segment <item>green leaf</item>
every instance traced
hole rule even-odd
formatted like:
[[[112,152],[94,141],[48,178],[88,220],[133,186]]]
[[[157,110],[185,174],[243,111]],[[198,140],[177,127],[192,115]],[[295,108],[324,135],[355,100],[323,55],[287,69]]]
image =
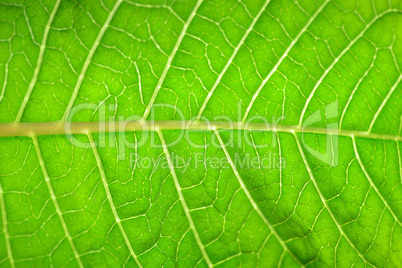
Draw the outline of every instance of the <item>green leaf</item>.
[[[398,0],[365,0],[353,1],[331,0],[225,0],[104,0],[96,1],[54,0],[37,1],[1,0],[0,8],[0,267],[235,267],[402,267],[402,261],[402,81],[402,2]]]

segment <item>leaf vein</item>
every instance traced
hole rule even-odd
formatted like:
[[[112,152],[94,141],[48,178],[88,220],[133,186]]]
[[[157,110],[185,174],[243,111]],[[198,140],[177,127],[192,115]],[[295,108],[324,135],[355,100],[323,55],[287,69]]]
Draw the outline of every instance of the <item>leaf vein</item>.
[[[353,146],[356,157],[361,168],[370,184],[376,192],[384,204],[390,212],[395,220],[401,227],[402,225],[400,221],[391,208],[388,203],[380,192],[379,190],[372,180],[370,175],[368,173],[362,161],[358,151],[355,137],[352,137]]]
[[[294,46],[309,27],[315,20],[316,18],[330,1],[326,0],[324,3],[316,12],[310,19],[308,22],[299,33],[296,37],[291,43],[282,55],[278,61],[263,81],[258,88],[249,104],[243,117],[242,122],[245,122],[250,111],[255,101],[263,88],[272,76],[277,70],[283,61],[288,55],[290,51]]]
[[[106,193],[107,199],[111,208],[112,213],[125,242],[126,245],[129,250],[129,251],[135,262],[139,267],[142,267],[141,263],[139,262],[138,258],[133,249],[130,242],[128,237],[121,223],[121,221],[116,209],[116,207],[114,204],[112,196],[110,192],[109,187],[103,167],[102,162],[100,156],[96,147],[96,144],[91,133],[87,135],[91,145],[100,173],[103,185]]]
[[[47,186],[52,200],[63,229],[76,259],[78,263],[79,267],[84,267],[82,263],[78,252],[75,246],[72,238],[69,231],[63,216],[63,214],[58,203],[57,199],[47,171],[43,157],[41,151],[38,140],[36,136],[33,136],[32,138],[37,155],[42,172],[44,176],[45,180]]]
[[[305,166],[309,174],[310,178],[314,185],[324,206],[325,206],[330,216],[334,222],[338,229],[340,233],[347,241],[350,245],[364,262],[374,267],[376,266],[372,264],[365,258],[365,257],[356,247],[349,238],[344,231],[341,225],[340,225],[332,211],[328,205],[326,200],[323,195],[315,179],[306,157],[301,146],[299,139],[295,133],[293,133],[293,135],[295,139],[302,158]]]
[[[152,95],[149,103],[144,112],[143,117],[145,119],[147,118],[151,110],[152,106],[154,103],[159,91],[164,81],[173,60],[186,33],[188,28],[196,14],[197,11],[201,4],[202,4],[203,0],[198,0],[191,13],[185,24],[183,26],[182,30],[176,43],[169,57],[161,76]]]
[[[217,79],[211,89],[208,93],[207,96],[202,105],[197,116],[197,119],[200,119],[207,105],[215,90],[219,84],[222,78],[232,63],[235,57],[247,38],[250,32],[253,30],[254,26],[257,22],[263,13],[270,2],[270,0],[267,0],[262,7],[257,15],[253,20],[246,32],[236,47],[228,61],[219,75]]]
[[[213,266],[211,261],[200,238],[198,233],[186,202],[179,182],[175,172],[173,163],[168,150],[162,131],[158,130],[156,131],[160,138],[165,155],[174,181],[174,183],[184,210],[186,216],[190,226],[192,230],[196,241],[205,260],[208,266],[211,267]]]
[[[356,37],[347,45],[344,49],[334,60],[331,64],[324,72],[316,83],[307,99],[302,111],[301,114],[299,121],[299,125],[301,125],[303,121],[305,113],[306,112],[311,100],[313,97],[318,88],[331,70],[340,60],[351,48],[367,31],[372,25],[380,19],[388,14],[395,12],[396,13],[402,11],[393,9],[390,9],[383,12],[379,15],[370,21]]]
[[[261,210],[253,198],[251,194],[248,190],[239,173],[221,137],[219,133],[215,128],[214,132],[223,150],[228,161],[231,166],[234,173],[241,187],[252,205],[255,210],[273,234],[274,234],[278,241],[282,246],[284,250],[288,252],[288,253],[296,262],[298,264],[302,267],[304,267],[303,263],[298,259],[288,247],[284,241],[279,235],[271,224]]]
[[[4,197],[4,192],[2,188],[1,181],[0,184],[0,200],[2,215],[3,230],[4,232],[6,246],[7,252],[7,256],[9,260],[10,264],[11,267],[14,268],[15,267],[14,260],[12,252],[12,250],[10,242],[10,236],[8,230],[8,224],[7,215]]]
[[[19,123],[21,119],[24,112],[29,99],[36,84],[42,64],[46,47],[47,40],[50,28],[51,25],[55,16],[60,5],[61,0],[57,0],[52,12],[46,25],[45,28],[43,36],[39,54],[36,67],[32,78],[27,91],[25,95],[19,110],[16,117],[15,122]]]
[[[83,80],[91,62],[92,58],[96,51],[98,46],[99,46],[100,42],[104,35],[110,23],[118,9],[123,1],[124,0],[117,0],[112,10],[106,20],[95,40],[91,49],[84,63],[84,65],[79,76],[73,92],[66,109],[62,119],[62,121],[65,121],[77,97],[80,88],[83,82]]]

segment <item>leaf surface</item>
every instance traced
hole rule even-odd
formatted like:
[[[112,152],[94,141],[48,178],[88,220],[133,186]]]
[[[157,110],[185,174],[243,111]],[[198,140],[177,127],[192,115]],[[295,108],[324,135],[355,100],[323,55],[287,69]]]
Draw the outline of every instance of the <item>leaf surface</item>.
[[[402,143],[402,2],[397,0],[364,0],[358,1],[324,0],[245,0],[239,1],[167,0],[33,1],[1,0],[0,8],[0,267],[161,267],[402,267]],[[68,135],[65,126],[72,126],[72,135]]]

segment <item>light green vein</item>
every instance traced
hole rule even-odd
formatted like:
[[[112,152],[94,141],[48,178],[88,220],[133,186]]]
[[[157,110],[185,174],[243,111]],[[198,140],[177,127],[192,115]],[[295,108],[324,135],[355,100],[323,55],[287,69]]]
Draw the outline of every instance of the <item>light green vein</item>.
[[[399,84],[402,79],[402,74],[401,74],[396,81],[381,104],[374,116],[369,127],[368,132],[371,132],[374,125],[379,115],[388,101],[391,96]]]
[[[288,247],[283,240],[276,231],[266,217],[257,204],[254,200],[251,194],[248,190],[239,173],[228,151],[227,150],[225,145],[217,130],[215,128],[214,132],[219,141],[228,161],[231,166],[234,173],[241,187],[252,205],[255,210],[259,215],[264,222],[275,236],[285,251],[287,251],[290,256],[302,267],[304,267],[304,266],[301,262],[293,253]]]
[[[37,79],[42,65],[44,54],[45,53],[47,40],[50,28],[51,25],[59,7],[61,0],[57,0],[57,1],[50,16],[48,21],[45,27],[39,54],[36,67],[32,78],[28,89],[25,95],[19,110],[16,117],[15,122],[20,122],[21,119],[24,112],[29,99],[36,84]]]
[[[44,135],[82,134],[104,132],[141,131],[170,130],[202,130],[206,131],[214,129],[238,130],[261,131],[283,132],[296,133],[308,133],[326,135],[332,135],[352,137],[357,137],[396,141],[402,141],[402,136],[390,134],[370,133],[363,131],[331,128],[311,127],[304,127],[296,125],[286,125],[258,123],[250,123],[219,121],[156,121],[133,120],[131,121],[88,122],[48,122],[26,123],[0,123],[0,137]]]
[[[352,137],[353,146],[356,157],[361,168],[370,184],[376,192],[382,201],[394,218],[397,223],[401,226],[402,226],[401,222],[400,221],[391,208],[388,203],[383,196],[377,187],[372,180],[370,175],[368,173],[361,159],[358,151],[355,137]]]
[[[36,136],[33,136],[32,138],[40,165],[42,172],[44,176],[45,180],[47,186],[53,203],[65,234],[74,254],[79,266],[83,267],[80,257],[76,248],[64,219],[62,212],[59,205],[52,185],[47,171],[43,157],[41,151],[38,140]]]
[[[371,20],[355,38],[350,42],[334,60],[331,64],[324,72],[314,86],[306,101],[306,102],[302,110],[301,115],[299,121],[299,125],[302,125],[305,113],[306,112],[311,100],[313,97],[318,88],[331,70],[340,60],[352,47],[360,38],[364,36],[364,35],[371,26],[380,19],[388,14],[395,12],[400,12],[400,10],[391,9],[383,12]]]
[[[213,267],[212,263],[208,255],[196,229],[195,225],[186,202],[179,182],[175,172],[174,166],[167,147],[163,134],[160,130],[156,130],[160,138],[164,152],[166,156],[168,163],[174,182],[175,185],[186,216],[190,226],[192,230],[197,243],[204,258],[206,262],[209,267]]]
[[[91,62],[92,58],[96,51],[110,23],[122,2],[122,0],[117,0],[112,10],[106,20],[93,44],[93,45],[84,63],[84,65],[79,76],[72,95],[66,109],[62,119],[62,121],[65,121],[77,97],[80,88],[86,73],[88,69]]]
[[[188,28],[196,14],[197,11],[201,4],[202,4],[203,0],[198,0],[191,13],[184,25],[181,32],[169,57],[161,76],[157,84],[152,96],[146,109],[144,113],[143,117],[145,120],[148,116],[154,103],[160,89],[170,68],[172,62],[186,33]]]
[[[330,1],[326,0],[323,4],[315,13],[310,19],[308,22],[294,39],[282,55],[278,61],[266,77],[259,86],[257,90],[254,94],[249,104],[243,117],[242,122],[245,122],[250,111],[255,101],[259,95],[261,91],[272,76],[277,70],[284,60],[288,55],[290,51],[299,40],[304,33],[306,32],[309,27],[315,20],[317,16],[321,13],[324,8]]]
[[[359,251],[346,234],[337,220],[335,216],[332,211],[328,205],[326,200],[319,187],[316,181],[312,171],[309,165],[306,157],[303,150],[300,142],[299,139],[295,133],[293,133],[296,142],[302,158],[305,166],[309,174],[310,178],[314,185],[323,204],[327,210],[330,216],[337,227],[340,233],[347,241],[350,245],[364,262],[374,267],[376,266],[374,265],[367,260],[363,254]]]
[[[202,105],[197,116],[197,119],[200,119],[207,105],[215,90],[221,81],[222,78],[232,63],[233,60],[244,43],[247,38],[249,34],[254,28],[255,25],[263,13],[270,2],[270,0],[267,0],[261,8],[259,12],[252,22],[235,49],[224,67],[213,85]]]
[[[100,173],[103,185],[106,193],[107,199],[111,208],[112,213],[125,242],[126,245],[129,250],[130,253],[136,264],[140,267],[142,267],[142,266],[137,257],[132,247],[128,237],[121,223],[121,221],[116,209],[116,207],[114,204],[112,196],[110,192],[109,187],[100,156],[96,147],[96,144],[91,133],[90,133],[88,134],[87,135],[89,140],[96,160]]]
[[[3,230],[5,238],[7,253],[8,258],[10,263],[10,266],[13,268],[15,267],[14,260],[13,256],[10,242],[10,238],[8,230],[8,225],[6,209],[4,197],[4,194],[1,183],[0,181],[0,201],[2,213]]]

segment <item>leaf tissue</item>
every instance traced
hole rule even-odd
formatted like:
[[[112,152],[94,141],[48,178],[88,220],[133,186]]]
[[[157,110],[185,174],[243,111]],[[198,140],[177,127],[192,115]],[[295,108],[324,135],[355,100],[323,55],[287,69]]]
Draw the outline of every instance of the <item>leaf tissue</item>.
[[[0,267],[402,267],[402,0],[29,0],[0,0]]]

